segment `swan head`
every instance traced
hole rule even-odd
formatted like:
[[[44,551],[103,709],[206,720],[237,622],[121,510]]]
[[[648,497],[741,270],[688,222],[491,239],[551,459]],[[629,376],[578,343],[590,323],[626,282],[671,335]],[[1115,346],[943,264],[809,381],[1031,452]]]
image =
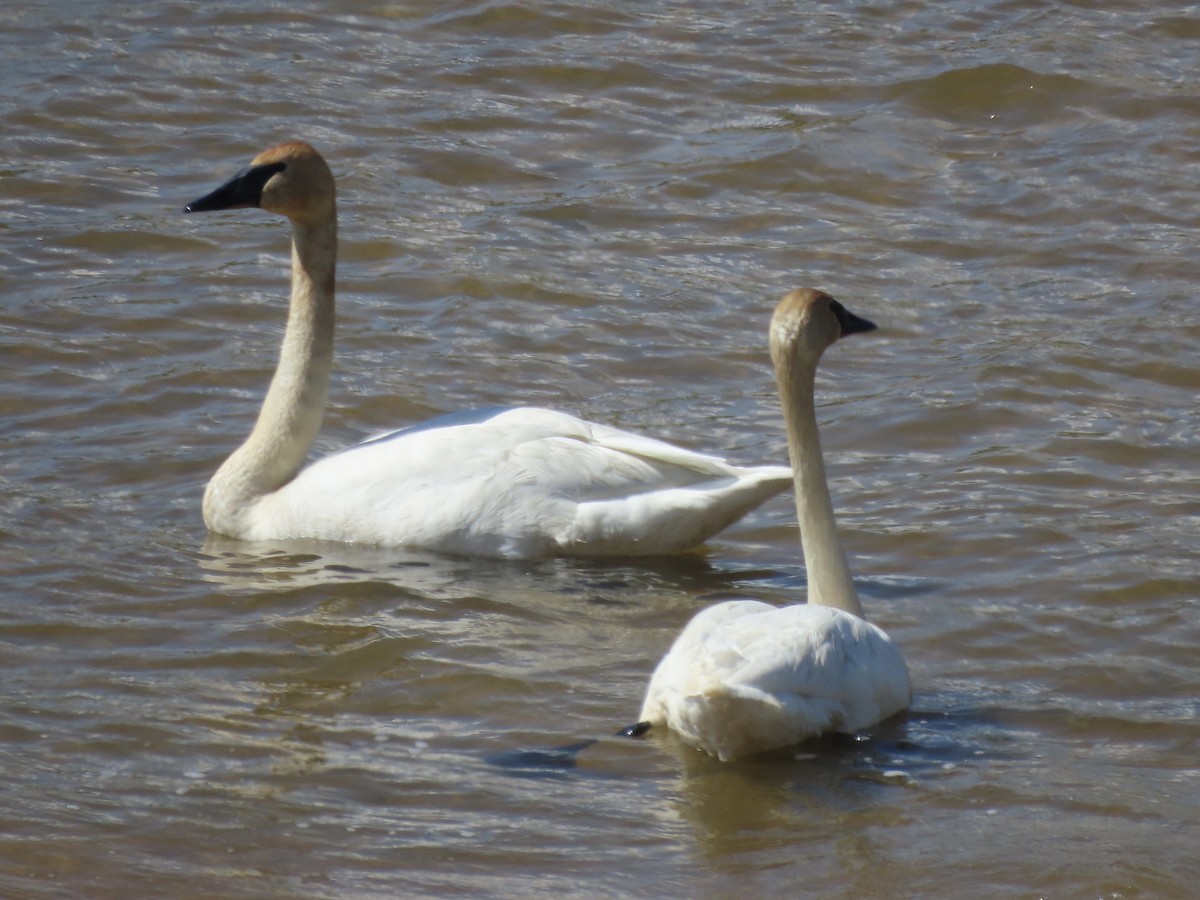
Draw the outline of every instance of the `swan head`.
[[[335,188],[333,175],[323,157],[311,146],[302,142],[289,142],[267,149],[254,158],[251,163],[218,188],[183,207],[186,213],[245,208],[259,208],[286,216],[295,221],[312,221],[330,217],[335,209]]]
[[[785,295],[778,303],[770,325],[770,345],[771,355],[776,367],[791,370],[802,364],[806,368],[814,370],[823,352],[842,337],[876,329],[875,324],[851,312],[829,294],[818,289],[800,288]]]

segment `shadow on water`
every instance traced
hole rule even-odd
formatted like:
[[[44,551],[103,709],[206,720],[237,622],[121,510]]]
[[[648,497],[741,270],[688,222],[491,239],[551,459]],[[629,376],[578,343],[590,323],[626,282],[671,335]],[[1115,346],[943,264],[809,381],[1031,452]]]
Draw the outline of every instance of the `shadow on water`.
[[[592,782],[638,816],[649,816],[671,830],[684,823],[704,857],[720,867],[738,867],[747,855],[777,853],[781,833],[792,846],[824,845],[830,833],[853,832],[852,820],[887,823],[900,815],[920,770],[936,770],[944,757],[969,755],[970,750],[953,748],[953,740],[937,746],[914,743],[908,717],[899,717],[863,734],[827,736],[794,747],[723,763],[682,743],[674,735],[654,729],[644,738],[616,736],[494,754],[484,758],[489,767],[504,777],[573,786],[583,794]],[[924,731],[925,714],[917,714],[918,724]]]
[[[457,557],[416,550],[320,542],[244,542],[210,535],[195,558],[207,581],[240,591],[281,591],[307,587],[386,583],[432,598],[476,595],[483,584],[492,589],[505,581],[537,588],[537,593],[554,593],[576,598],[588,604],[621,606],[647,593],[683,592],[695,595],[734,590],[751,583],[769,584],[785,576],[779,571],[749,566],[715,566],[704,551],[660,557],[595,560],[560,558],[529,561],[513,561]]]
[[[566,779],[571,772],[579,767],[579,754],[598,743],[598,739],[588,739],[574,743],[551,748],[511,750],[488,755],[483,758],[487,764],[500,770],[507,776],[537,780],[546,779]]]
[[[871,728],[854,734],[832,733],[789,747],[723,763],[683,743],[675,735],[656,729],[646,731],[629,726],[607,738],[591,738],[552,747],[534,747],[489,754],[484,761],[513,777],[562,779],[582,766],[587,751],[600,752],[617,740],[632,748],[639,745],[678,761],[687,773],[698,776],[724,771],[737,771],[743,776],[803,786],[795,777],[805,773],[823,780],[832,777],[888,785],[914,785],[924,778],[979,760],[992,760],[1009,755],[1009,750],[1023,738],[1012,730],[1009,715],[1000,708],[952,711],[912,709]]]

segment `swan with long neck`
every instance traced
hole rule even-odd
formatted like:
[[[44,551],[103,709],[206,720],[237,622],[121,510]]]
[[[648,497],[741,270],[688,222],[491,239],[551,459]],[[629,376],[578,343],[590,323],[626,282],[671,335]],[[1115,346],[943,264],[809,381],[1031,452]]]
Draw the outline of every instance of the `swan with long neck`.
[[[288,217],[292,225],[292,282],[288,320],[278,365],[251,434],[214,474],[203,496],[204,520],[211,531],[245,540],[311,539],[413,547],[458,554],[511,558],[667,554],[698,545],[789,485],[792,470],[781,466],[737,467],[717,458],[543,408],[488,409],[452,414],[377,437],[305,466],[307,454],[320,429],[332,369],[337,238],[335,180],[325,160],[308,143],[292,142],[267,149],[224,185],[184,207],[187,213],[256,207]]]
[[[686,626],[652,675],[638,722],[626,732],[638,735],[653,726],[666,726],[692,745],[724,760],[788,746],[828,732],[852,732],[867,728],[905,709],[912,698],[907,668],[899,650],[883,630],[866,621],[840,541],[825,473],[814,404],[815,372],[822,353],[840,337],[876,328],[822,291],[802,289],[789,293],[779,302],[770,326],[770,348],[783,407],[808,586],[808,604],[778,608],[752,599],[727,601],[702,610]]]

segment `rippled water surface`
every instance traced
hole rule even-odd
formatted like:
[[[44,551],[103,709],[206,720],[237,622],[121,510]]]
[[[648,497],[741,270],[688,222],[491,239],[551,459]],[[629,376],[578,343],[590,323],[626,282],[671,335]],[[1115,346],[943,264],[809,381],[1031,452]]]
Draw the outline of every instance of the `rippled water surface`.
[[[1200,876],[1200,603],[1200,306],[1196,298],[1200,195],[1200,10],[1156,3],[459,3],[8,3],[0,11],[0,364],[3,452],[0,456],[0,897],[795,896],[1192,897]],[[275,360],[286,298],[287,225],[256,210],[184,218],[180,206],[224,180],[265,146],[294,137],[319,146],[339,176],[341,232],[338,362],[319,452],[456,407],[546,403],[753,463],[786,459],[764,330],[776,298],[801,283],[822,286],[883,327],[827,353],[817,388],[835,501],[868,613],[903,646],[917,690],[910,714],[863,735],[724,766],[663,737],[622,739],[653,665],[685,621],[708,602],[738,595],[796,603],[805,587],[789,498],[776,499],[695,554],[658,561],[498,563],[328,545],[246,545],[206,535],[198,505],[205,479],[248,430]]]

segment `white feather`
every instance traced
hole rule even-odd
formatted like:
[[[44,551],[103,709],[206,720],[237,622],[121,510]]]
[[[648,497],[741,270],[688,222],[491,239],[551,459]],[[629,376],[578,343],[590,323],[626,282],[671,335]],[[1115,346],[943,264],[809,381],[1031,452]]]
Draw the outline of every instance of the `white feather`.
[[[313,463],[292,481],[258,500],[242,536],[251,539],[290,537],[415,546],[446,552],[519,558],[559,555],[664,554],[698,544],[785,487],[792,478],[788,467],[738,468],[716,459],[549,410],[520,408],[490,412],[478,421],[464,422],[461,414],[374,439]]]
[[[692,619],[654,671],[639,719],[667,726],[690,744],[723,760],[790,745],[830,732],[853,732],[867,728],[907,707],[910,692],[907,669],[900,651],[881,629],[851,614],[824,606],[799,605],[779,608],[754,600],[734,600],[708,607]]]

